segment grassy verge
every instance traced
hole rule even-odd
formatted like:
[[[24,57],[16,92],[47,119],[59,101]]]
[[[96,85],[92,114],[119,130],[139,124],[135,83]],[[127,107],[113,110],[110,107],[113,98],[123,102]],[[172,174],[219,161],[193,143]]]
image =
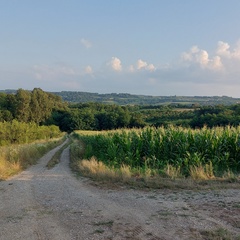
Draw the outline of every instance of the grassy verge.
[[[64,138],[55,138],[57,139],[53,139],[45,141],[39,141],[31,144],[17,145],[13,145],[5,147],[0,147],[0,180],[4,180],[13,175],[17,174],[31,165],[36,164],[37,160],[50,150],[62,143],[66,139]]]
[[[226,178],[204,179],[194,179],[190,177],[186,178],[182,177],[174,177],[170,176],[166,168],[166,173],[161,175],[157,174],[152,174],[151,170],[145,172],[140,169],[132,169],[128,166],[123,166],[119,168],[108,167],[108,166],[92,157],[91,159],[87,160],[85,159],[79,160],[72,164],[74,171],[78,173],[82,176],[88,177],[99,182],[104,183],[125,184],[136,187],[144,188],[165,189],[163,188],[176,189],[206,189],[233,188],[240,188],[240,179],[235,176],[234,178]],[[74,151],[74,148],[72,147],[71,151]]]

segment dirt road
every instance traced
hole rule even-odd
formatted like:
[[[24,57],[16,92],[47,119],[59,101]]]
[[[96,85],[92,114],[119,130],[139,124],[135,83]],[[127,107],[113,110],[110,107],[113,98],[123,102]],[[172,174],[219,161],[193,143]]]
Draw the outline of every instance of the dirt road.
[[[215,235],[232,234],[233,239],[240,234],[240,189],[193,191],[183,190],[179,191],[167,190],[154,190],[144,191],[125,188],[111,189],[103,189],[92,185],[88,179],[84,178],[77,179],[71,172],[68,166],[69,160],[69,149],[65,149],[61,157],[61,162],[50,170],[46,169],[46,164],[57,149],[56,148],[40,159],[39,163],[18,175],[6,181],[0,183],[0,240],[35,240],[39,239],[43,240],[98,239],[182,239],[222,239],[212,237]]]

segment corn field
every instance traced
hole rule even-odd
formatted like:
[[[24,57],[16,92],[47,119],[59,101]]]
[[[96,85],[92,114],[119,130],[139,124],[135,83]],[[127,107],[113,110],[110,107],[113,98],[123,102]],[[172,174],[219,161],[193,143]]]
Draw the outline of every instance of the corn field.
[[[228,171],[239,173],[240,169],[240,127],[235,128],[229,126],[227,127],[216,127],[210,129],[206,127],[199,129],[181,128],[183,127],[154,128],[150,127],[142,129],[124,130],[119,130],[102,133],[98,133],[89,135],[78,133],[78,138],[85,144],[85,153],[84,158],[90,158],[94,156],[101,161],[109,166],[118,167],[126,165],[132,168],[152,169],[160,171],[170,165],[171,166],[181,169],[181,173],[188,177],[190,168],[194,166],[212,166],[215,175]]]

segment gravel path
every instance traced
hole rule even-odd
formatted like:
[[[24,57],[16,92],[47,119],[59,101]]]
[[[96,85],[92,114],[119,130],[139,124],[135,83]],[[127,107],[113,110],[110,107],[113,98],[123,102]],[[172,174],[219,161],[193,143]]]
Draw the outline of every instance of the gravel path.
[[[143,191],[120,187],[116,189],[100,188],[91,184],[90,180],[83,178],[77,179],[71,172],[68,166],[69,162],[69,149],[64,149],[60,163],[49,171],[45,166],[58,147],[50,152],[40,159],[38,164],[10,179],[0,183],[0,240],[14,240],[18,239],[25,240],[39,240],[102,239],[150,239],[212,239],[206,237],[203,231],[214,231],[220,228],[224,228],[234,236],[240,236],[240,189],[194,191],[184,190],[155,190]]]

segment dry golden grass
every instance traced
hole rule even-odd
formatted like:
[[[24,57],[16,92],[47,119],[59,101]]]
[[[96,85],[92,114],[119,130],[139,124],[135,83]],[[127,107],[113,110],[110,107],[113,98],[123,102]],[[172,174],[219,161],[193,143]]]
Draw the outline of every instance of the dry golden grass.
[[[93,157],[89,160],[81,160],[79,163],[79,169],[83,175],[92,177],[93,178],[102,179],[100,180],[109,179],[115,179],[116,177],[116,173],[114,170],[114,169],[108,167],[100,161],[98,161]]]
[[[157,172],[147,168],[144,172],[136,169],[132,169],[128,166],[124,165],[117,169],[106,166],[103,162],[99,161],[94,157],[89,160],[79,160],[77,165],[78,169],[76,169],[82,176],[89,177],[102,183],[120,183],[118,184],[125,183],[129,184],[132,186],[137,187],[158,188],[181,189],[190,189],[229,188],[227,187],[239,188],[239,184],[240,178],[235,175],[227,175],[226,178],[222,178],[218,179],[214,177],[209,169],[209,165],[204,167],[198,167],[192,168],[192,175],[188,178],[184,178],[180,173],[180,169],[169,165],[165,170],[163,174],[164,176],[158,174]],[[229,177],[234,177],[234,181],[229,181]]]
[[[141,129],[135,128],[137,129],[133,128],[130,129],[126,128],[120,129],[122,128],[119,129],[109,130],[95,131],[97,130],[75,130],[74,132],[79,135],[86,136],[92,136],[102,134],[120,133],[124,132],[126,133],[134,131],[137,133],[141,133],[142,131]]]
[[[18,173],[22,170],[22,168],[19,162],[13,162],[13,163],[6,161],[4,154],[6,153],[2,152],[0,158],[0,180],[4,180],[8,178],[8,177]]]
[[[160,180],[161,182],[164,178],[160,177],[159,175],[156,171],[149,169],[145,169],[145,171],[138,171],[135,169],[131,169],[129,166],[123,165],[119,168],[118,169],[111,167],[106,166],[103,162],[99,161],[94,157],[93,157],[89,160],[85,159],[83,160],[79,160],[78,165],[78,169],[83,176],[90,177],[94,179],[109,181],[107,180],[114,181],[119,181],[127,183],[136,181],[143,181],[146,183],[150,183],[154,181],[158,182]],[[164,175],[173,180],[174,179],[182,177],[180,174],[180,170],[179,168],[175,168],[169,165]]]
[[[12,145],[5,147],[0,147],[0,180],[4,180],[11,176],[16,174],[27,168],[29,166],[36,163],[36,161],[48,151],[61,143],[64,139],[53,139],[45,141],[39,141],[31,144],[17,145]]]
[[[166,168],[165,167],[164,171],[167,177],[172,178],[170,179],[182,178],[181,170],[180,167],[175,167],[169,164],[168,164]]]
[[[132,181],[132,172],[129,166],[124,165],[119,168],[120,169],[114,169],[116,168],[106,166],[103,162],[99,161],[96,160],[94,156],[89,160],[80,160],[78,166],[79,170],[83,176],[91,177],[91,178],[100,180],[117,182],[115,181],[127,182]]]
[[[125,182],[126,182],[130,181],[132,176],[131,169],[129,166],[123,165],[122,165],[120,169],[120,173],[122,181]]]
[[[197,180],[203,180],[214,179],[215,177],[213,172],[213,168],[211,162],[209,163],[211,164],[207,164],[204,166],[201,165],[197,166],[191,166],[190,169],[190,175],[192,179]]]

